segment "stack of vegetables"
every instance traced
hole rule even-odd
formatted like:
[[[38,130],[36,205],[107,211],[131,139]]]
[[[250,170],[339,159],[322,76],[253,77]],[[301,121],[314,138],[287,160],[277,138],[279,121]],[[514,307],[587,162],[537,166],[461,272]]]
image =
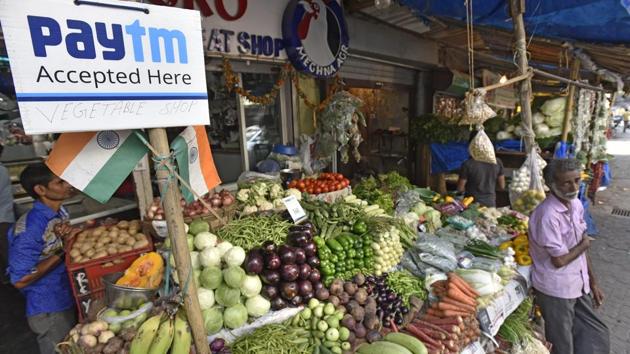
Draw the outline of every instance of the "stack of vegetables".
[[[302,225],[295,225],[290,227],[286,244],[277,245],[272,241],[266,241],[259,247],[253,249],[248,252],[245,264],[245,268],[249,274],[260,275],[265,285],[263,289],[263,296],[271,301],[271,305],[274,310],[279,310],[289,306],[299,306],[308,302],[311,298],[316,297],[321,300],[325,300],[328,296],[328,292],[323,286],[319,269],[320,261],[317,255],[317,247],[313,240],[313,226],[309,223]]]
[[[353,188],[353,193],[359,198],[365,200],[370,204],[375,204],[380,206],[387,214],[392,215],[394,211],[394,201],[398,193],[404,192],[412,188],[412,186],[408,179],[394,171],[386,174],[380,174],[377,178],[371,177],[365,178]]]
[[[282,202],[282,198],[292,195],[301,200],[301,192],[296,189],[289,189],[285,191],[279,183],[276,183],[264,181],[256,181],[247,188],[241,189],[237,192],[236,198],[239,203],[242,214],[246,215],[258,212],[277,210],[281,210],[285,209],[284,203]]]
[[[235,200],[234,196],[227,190],[222,190],[221,192],[209,193],[202,197],[205,204],[198,200],[188,203],[182,198],[180,201],[183,211],[184,218],[189,218],[210,215],[210,211],[207,206],[216,209],[226,208],[230,207],[234,204]],[[147,220],[165,220],[164,213],[160,197],[155,197],[152,203],[147,209]]]
[[[351,182],[340,173],[320,173],[317,178],[313,178],[297,179],[290,182],[288,186],[290,188],[294,188],[302,192],[315,195],[325,193],[333,192],[341,190],[349,186]]]
[[[499,246],[501,249],[510,249],[514,250],[516,263],[522,266],[528,266],[532,264],[532,260],[529,251],[529,240],[527,234],[523,234],[514,238],[510,241],[506,241]]]
[[[330,302],[321,302],[316,299],[312,299],[308,302],[308,306],[291,320],[292,325],[307,329],[310,333],[309,342],[315,353],[322,350],[325,352],[330,351],[334,353],[340,353],[343,351],[348,351],[352,348],[351,339],[352,334],[348,328],[341,323],[345,312],[343,308],[335,308],[334,304]]]
[[[335,237],[329,237],[326,239],[318,235],[314,239],[318,249],[318,254],[321,261],[321,271],[324,276],[323,280],[325,285],[329,286],[335,277],[345,279],[349,279],[356,274],[360,272],[369,273],[369,269],[373,263],[374,253],[369,237],[366,233],[367,227],[363,221],[357,221],[353,227],[353,233],[345,232],[339,234]]]

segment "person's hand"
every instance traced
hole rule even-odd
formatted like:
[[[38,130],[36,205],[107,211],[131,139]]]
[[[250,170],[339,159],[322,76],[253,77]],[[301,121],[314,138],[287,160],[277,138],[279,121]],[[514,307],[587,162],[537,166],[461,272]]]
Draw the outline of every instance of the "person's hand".
[[[56,225],[55,226],[53,230],[56,235],[60,238],[61,238],[64,243],[71,239],[82,230],[79,228],[75,228],[71,226],[68,222],[61,222]]]
[[[604,294],[597,284],[591,284],[591,288],[594,304],[594,308],[598,308],[603,304],[604,298]]]
[[[590,248],[590,237],[588,235],[584,234],[580,243],[582,246],[583,244],[584,249],[586,249]]]

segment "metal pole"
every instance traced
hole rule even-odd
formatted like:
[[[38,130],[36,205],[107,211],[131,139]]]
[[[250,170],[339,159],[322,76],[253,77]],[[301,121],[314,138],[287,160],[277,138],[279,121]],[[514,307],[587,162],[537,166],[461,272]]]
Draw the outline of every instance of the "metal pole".
[[[525,0],[510,0],[510,10],[513,22],[515,39],[515,49],[519,71],[519,75],[526,74],[528,70],[527,45],[523,15],[525,11]],[[528,153],[535,144],[535,134],[533,130],[532,123],[531,101],[532,97],[531,77],[521,81],[520,88],[520,96],[522,124],[525,134],[524,139],[526,147]]]
[[[192,269],[191,262],[184,225],[183,215],[180,203],[180,194],[176,178],[170,175],[169,171],[161,166],[156,166],[156,174],[162,195],[162,201],[169,234],[174,251],[173,255],[175,260],[178,276],[181,286],[187,282],[188,286],[187,290],[183,296],[185,310],[192,333],[197,354],[210,354],[209,346],[202,316]],[[161,128],[149,129],[149,136],[151,144],[159,155],[166,156],[171,154],[165,129]]]

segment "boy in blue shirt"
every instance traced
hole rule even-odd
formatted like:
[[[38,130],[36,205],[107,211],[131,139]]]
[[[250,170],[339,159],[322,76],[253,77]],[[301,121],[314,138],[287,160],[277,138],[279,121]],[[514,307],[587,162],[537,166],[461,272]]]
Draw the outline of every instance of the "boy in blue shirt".
[[[55,345],[63,339],[76,322],[71,289],[64,261],[64,242],[81,230],[73,229],[66,221],[69,216],[62,206],[63,202],[74,194],[74,190],[69,184],[53,174],[45,164],[39,163],[27,166],[20,176],[20,183],[28,194],[35,199],[31,210],[19,218],[8,234],[9,252],[9,272],[11,283],[24,294],[26,301],[26,314],[30,328],[36,333],[41,354],[55,353]]]

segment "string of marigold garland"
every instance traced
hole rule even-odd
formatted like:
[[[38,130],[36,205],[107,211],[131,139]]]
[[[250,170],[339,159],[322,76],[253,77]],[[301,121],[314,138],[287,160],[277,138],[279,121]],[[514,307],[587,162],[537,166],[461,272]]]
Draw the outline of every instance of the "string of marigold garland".
[[[227,58],[223,58],[223,68],[226,88],[231,92],[234,92],[246,98],[251,102],[258,104],[265,105],[273,104],[277,96],[285,81],[292,71],[292,66],[288,63],[283,66],[278,79],[269,93],[259,96],[253,95],[249,90],[245,90],[240,81],[239,76],[235,74],[231,65],[231,64]]]

